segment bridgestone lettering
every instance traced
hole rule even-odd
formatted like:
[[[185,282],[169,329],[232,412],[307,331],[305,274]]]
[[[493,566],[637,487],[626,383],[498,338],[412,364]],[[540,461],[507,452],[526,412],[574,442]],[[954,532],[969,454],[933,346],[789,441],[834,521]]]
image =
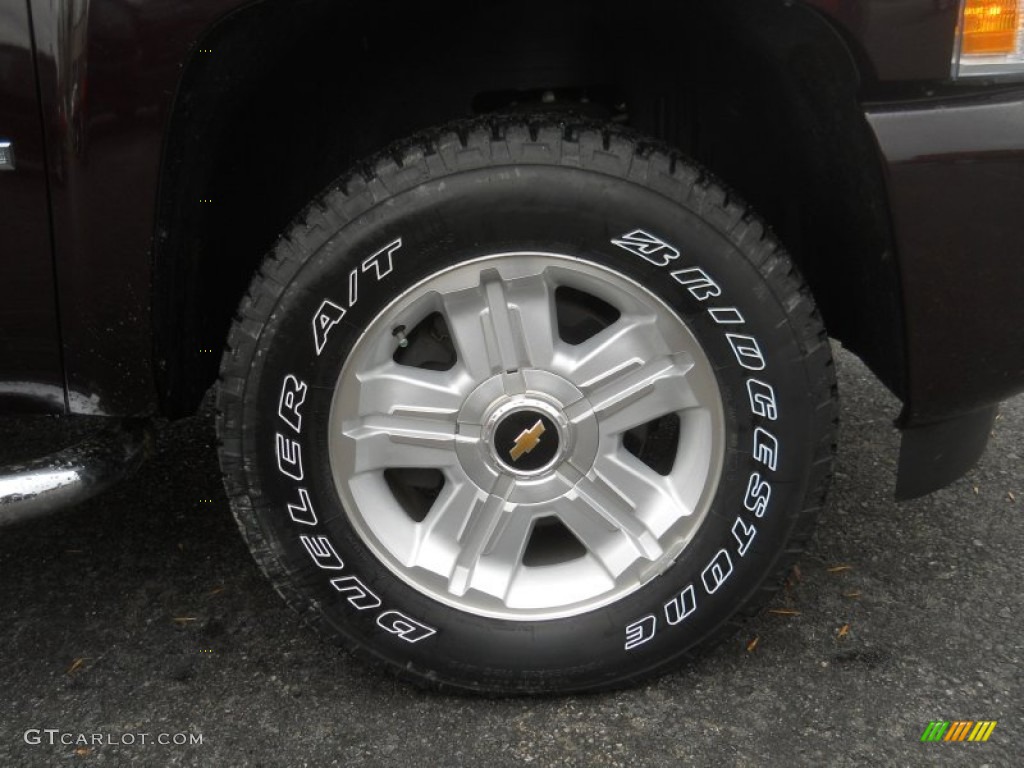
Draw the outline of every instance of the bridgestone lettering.
[[[686,288],[696,301],[704,303],[723,295],[721,287],[703,268],[694,266],[671,271],[671,277]],[[758,340],[750,334],[730,332],[723,335],[739,366],[750,371],[764,371],[768,365]],[[774,389],[771,384],[759,378],[747,378],[746,383],[751,417],[763,418],[773,423],[780,417]],[[708,596],[716,594],[734,572],[733,561],[728,549],[722,548],[702,569],[700,583]],[[753,472],[749,477],[742,507],[757,519],[763,518],[768,509],[772,490],[771,483],[758,472]],[[775,436],[762,427],[755,427],[750,455],[768,470],[776,471],[779,459],[779,444]],[[698,610],[697,592],[693,584],[688,584],[676,598],[663,605],[667,626],[675,626]],[[635,650],[652,639],[658,630],[657,618],[652,615],[635,621],[626,627],[625,651]],[[757,531],[755,525],[738,515],[731,529],[736,554],[740,559],[747,555],[754,543]],[[658,266],[666,266],[671,259],[652,259],[651,254],[658,253],[653,240],[645,240],[647,250],[638,246],[640,229],[611,241]],[[742,326],[746,322],[740,310],[731,306],[709,306],[706,311],[716,325],[730,327]],[[658,240],[659,244],[677,252],[675,248]]]

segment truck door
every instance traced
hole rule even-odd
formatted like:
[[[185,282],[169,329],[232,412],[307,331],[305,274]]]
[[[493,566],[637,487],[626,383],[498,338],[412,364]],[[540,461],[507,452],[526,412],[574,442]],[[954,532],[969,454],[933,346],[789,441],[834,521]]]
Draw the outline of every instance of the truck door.
[[[64,412],[66,408],[49,219],[44,146],[27,0],[6,0],[0,3],[0,412]]]

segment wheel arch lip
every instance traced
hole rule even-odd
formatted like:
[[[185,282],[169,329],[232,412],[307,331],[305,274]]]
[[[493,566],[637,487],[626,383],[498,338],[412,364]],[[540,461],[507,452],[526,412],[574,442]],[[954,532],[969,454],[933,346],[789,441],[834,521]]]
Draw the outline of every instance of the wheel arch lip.
[[[903,403],[896,425],[902,432],[895,496],[901,500],[926,495],[958,479],[974,465],[984,451],[998,402],[1024,390],[1024,301],[1013,288],[1020,285],[1020,259],[1014,245],[1024,240],[1024,221],[1014,209],[1024,197],[1024,85],[981,83],[961,87],[949,82],[959,2],[940,7],[926,0],[914,0],[897,8],[878,0],[845,3],[832,0],[801,0],[820,15],[846,48],[861,79],[858,100],[882,175],[881,194],[891,238],[889,257],[895,262],[893,290],[899,306],[899,365],[903,379],[881,376]],[[882,337],[850,345],[878,374]],[[846,289],[861,294],[861,306],[871,306],[872,293],[861,286]]]
[[[908,378],[903,410],[897,423],[904,431],[897,495],[903,498],[923,494],[954,481],[971,467],[983,451],[997,402],[1024,391],[1024,298],[1021,293],[1020,243],[1024,240],[1024,222],[1018,209],[1024,196],[1024,86],[912,102],[870,105],[866,114],[884,157],[903,289]]]
[[[1020,277],[1020,260],[1014,245],[1024,239],[1024,221],[1016,210],[1024,192],[1024,84],[980,83],[958,87],[949,82],[960,3],[937,4],[928,0],[912,0],[895,8],[884,0],[800,0],[802,4],[815,10],[841,39],[862,77],[861,107],[883,175],[883,192],[897,272],[905,382],[887,382],[904,403],[897,424],[902,430],[925,429],[942,422],[967,424],[971,417],[1024,389],[1024,300],[1012,292]],[[887,93],[878,89],[882,82],[894,83],[896,90]],[[950,310],[954,307],[971,309],[965,314]],[[871,350],[855,350],[869,358]]]
[[[86,401],[103,403],[103,413],[112,416],[149,415],[160,409],[153,344],[152,283],[157,194],[163,165],[164,141],[183,69],[194,53],[202,36],[224,16],[249,4],[240,0],[148,0],[129,4],[115,0],[85,0],[75,3],[50,3],[43,0],[27,0],[32,16],[34,48],[44,138],[59,316],[68,392],[87,393]],[[82,414],[74,398],[70,398],[69,411]]]

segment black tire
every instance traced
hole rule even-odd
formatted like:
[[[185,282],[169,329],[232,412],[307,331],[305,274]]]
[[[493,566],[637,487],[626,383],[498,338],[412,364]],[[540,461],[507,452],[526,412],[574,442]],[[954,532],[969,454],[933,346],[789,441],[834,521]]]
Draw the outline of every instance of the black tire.
[[[790,261],[762,223],[709,175],[665,147],[613,129],[511,118],[442,128],[391,149],[320,196],[266,258],[239,310],[223,357],[218,402],[221,464],[233,510],[255,558],[287,602],[325,635],[417,682],[474,691],[512,693],[592,690],[623,686],[660,673],[734,630],[736,619],[759,610],[777,588],[806,542],[826,493],[834,452],[837,400],[829,343],[811,297]],[[655,295],[683,320],[711,362],[721,395],[725,443],[720,481],[703,521],[678,557],[657,576],[615,602],[562,618],[520,620],[479,615],[445,604],[397,577],[366,542],[340,501],[327,446],[333,391],[347,357],[364,330],[402,292],[440,270],[482,255],[518,251],[560,252],[613,271]],[[368,262],[369,255],[383,253],[389,261]]]

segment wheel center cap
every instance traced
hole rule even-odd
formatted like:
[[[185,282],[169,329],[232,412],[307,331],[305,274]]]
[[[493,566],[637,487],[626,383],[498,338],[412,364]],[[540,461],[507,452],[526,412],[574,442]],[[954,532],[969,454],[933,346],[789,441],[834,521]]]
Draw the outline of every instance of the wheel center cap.
[[[530,475],[542,473],[555,464],[562,456],[566,447],[564,431],[568,421],[557,409],[545,402],[527,397],[511,399],[496,408],[487,420],[487,432],[492,454],[502,469],[518,475]]]

